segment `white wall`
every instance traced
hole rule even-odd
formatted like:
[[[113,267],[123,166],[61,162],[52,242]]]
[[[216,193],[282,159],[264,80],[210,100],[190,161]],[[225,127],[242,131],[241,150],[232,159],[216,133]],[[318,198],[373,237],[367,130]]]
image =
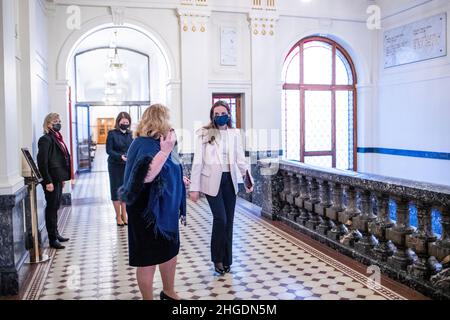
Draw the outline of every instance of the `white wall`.
[[[385,70],[381,69],[382,45],[382,31],[439,12],[449,3],[444,0],[428,0],[377,1],[383,8],[383,30],[369,30],[366,25],[366,10],[371,1],[363,1],[333,0],[313,1],[306,3],[295,0],[279,0],[278,11],[252,10],[250,1],[209,1],[209,6],[200,8],[179,5],[175,0],[165,1],[133,1],[124,13],[124,24],[139,27],[154,36],[167,58],[170,76],[165,86],[168,104],[171,108],[174,127],[185,129],[182,152],[193,151],[192,139],[194,129],[207,122],[212,93],[244,93],[244,128],[248,130],[247,150],[273,150],[281,148],[281,75],[284,58],[292,46],[304,37],[317,34],[333,38],[349,52],[356,66],[358,77],[358,147],[373,147],[448,152],[448,127],[445,122],[449,115],[447,106],[450,99],[444,92],[449,83],[449,57]],[[50,21],[50,45],[49,54],[50,100],[51,108],[63,112],[67,106],[64,89],[67,84],[67,59],[79,39],[98,28],[112,22],[111,10],[105,1],[93,0],[88,7],[82,0],[58,0]],[[358,166],[361,171],[448,184],[448,161],[442,161],[369,154],[358,154]],[[238,30],[238,64],[234,67],[220,66],[220,30],[221,26],[236,26]],[[274,17],[275,35],[271,37],[252,34],[251,24],[258,15]],[[66,29],[66,4],[81,4],[82,23],[80,31]],[[205,26],[205,32],[190,32],[192,25]],[[276,139],[260,139],[265,130],[267,136],[274,135]],[[182,30],[185,20],[189,26],[189,32]]]
[[[440,58],[387,69],[383,69],[383,31],[387,30],[437,14],[446,12],[450,19],[450,5],[448,1],[436,0],[382,20],[382,29],[379,34],[379,74],[378,93],[379,101],[373,116],[373,127],[371,144],[360,144],[359,147],[370,147],[450,153],[450,127],[447,122],[450,117],[450,55]],[[404,157],[391,155],[368,154],[359,156],[370,162],[365,171],[392,176],[449,185],[450,181],[450,161],[433,159]],[[447,42],[450,43],[450,23],[448,23]]]

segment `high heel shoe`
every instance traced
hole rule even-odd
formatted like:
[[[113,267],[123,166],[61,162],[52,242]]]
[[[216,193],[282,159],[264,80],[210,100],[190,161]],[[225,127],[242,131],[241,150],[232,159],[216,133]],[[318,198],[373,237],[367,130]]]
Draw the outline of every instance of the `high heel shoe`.
[[[225,269],[223,269],[225,273],[230,273],[231,269],[231,267],[229,266],[224,266],[223,268]]]
[[[164,293],[164,291],[161,291],[160,294],[160,300],[176,301],[178,301],[178,300],[171,297]]]

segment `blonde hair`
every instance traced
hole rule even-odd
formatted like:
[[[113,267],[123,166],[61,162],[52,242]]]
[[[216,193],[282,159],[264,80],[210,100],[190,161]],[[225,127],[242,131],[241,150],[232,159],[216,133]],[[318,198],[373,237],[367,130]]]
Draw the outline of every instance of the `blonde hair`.
[[[165,106],[161,104],[154,104],[145,110],[136,130],[134,134],[136,138],[137,137],[151,137],[157,139],[159,139],[161,136],[166,137],[169,133],[172,127],[169,121],[170,119],[170,110]]]
[[[44,134],[48,134],[50,132],[49,127],[50,124],[56,119],[60,119],[60,115],[56,113],[50,113],[45,117],[43,125]]]

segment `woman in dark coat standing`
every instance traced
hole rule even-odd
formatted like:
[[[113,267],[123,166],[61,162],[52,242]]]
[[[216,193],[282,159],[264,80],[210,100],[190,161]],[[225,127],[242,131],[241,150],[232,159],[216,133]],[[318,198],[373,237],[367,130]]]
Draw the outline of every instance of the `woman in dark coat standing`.
[[[153,300],[153,278],[158,265],[163,283],[163,290],[160,294],[161,300],[180,300],[174,287],[177,258],[180,249],[179,218],[185,221],[186,211],[186,188],[183,182],[183,168],[175,151],[176,139],[175,133],[169,122],[169,109],[161,105],[153,105],[145,111],[135,134],[137,136],[129,150],[126,168],[124,185],[120,192],[122,199],[126,202],[129,215],[128,239],[129,243],[129,265],[137,268],[137,281],[144,300]]]
[[[107,154],[109,155],[108,162],[108,167],[110,182],[111,199],[113,203],[116,214],[117,226],[123,226],[128,224],[128,220],[126,208],[126,205],[120,201],[118,194],[118,189],[123,185],[124,179],[125,168],[128,150],[133,140],[132,133],[130,130],[131,122],[131,118],[129,114],[125,112],[121,112],[116,118],[115,129],[110,131],[107,138],[106,147]]]
[[[61,204],[64,182],[71,180],[71,161],[69,152],[67,147],[60,132],[61,128],[61,123],[60,116],[55,113],[50,113],[45,119],[43,124],[44,134],[39,140],[38,145],[38,153],[37,157],[38,167],[43,179],[42,185],[44,190],[46,202],[45,217],[50,247],[57,249],[62,249],[66,248],[60,243],[70,240],[61,236],[58,231],[57,221],[58,219],[57,214]]]

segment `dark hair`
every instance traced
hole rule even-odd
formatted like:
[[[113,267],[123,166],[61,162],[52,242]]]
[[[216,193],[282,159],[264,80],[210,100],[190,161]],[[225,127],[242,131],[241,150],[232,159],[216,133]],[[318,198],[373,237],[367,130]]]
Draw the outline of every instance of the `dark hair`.
[[[231,109],[228,103],[224,101],[220,100],[213,105],[210,111],[210,123],[206,126],[202,128],[206,129],[208,132],[208,143],[212,144],[216,139],[215,135],[219,132],[215,131],[219,129],[218,128],[215,123],[214,118],[215,118],[214,114],[215,108],[219,107],[223,107],[227,109],[227,111],[230,116],[230,118],[227,124],[228,128],[232,128]]]
[[[215,108],[220,107],[224,107],[226,108],[228,113],[230,116],[228,123],[227,122],[228,128],[233,128],[232,125],[231,112],[231,108],[230,108],[228,103],[224,101],[220,100],[221,101],[217,101],[212,107],[210,111],[210,124],[204,127],[206,129],[218,129],[215,123],[214,118],[215,118],[214,114]]]
[[[122,119],[127,119],[131,126],[131,116],[126,112],[122,112],[117,116],[115,124],[115,129],[120,129],[119,124]]]

